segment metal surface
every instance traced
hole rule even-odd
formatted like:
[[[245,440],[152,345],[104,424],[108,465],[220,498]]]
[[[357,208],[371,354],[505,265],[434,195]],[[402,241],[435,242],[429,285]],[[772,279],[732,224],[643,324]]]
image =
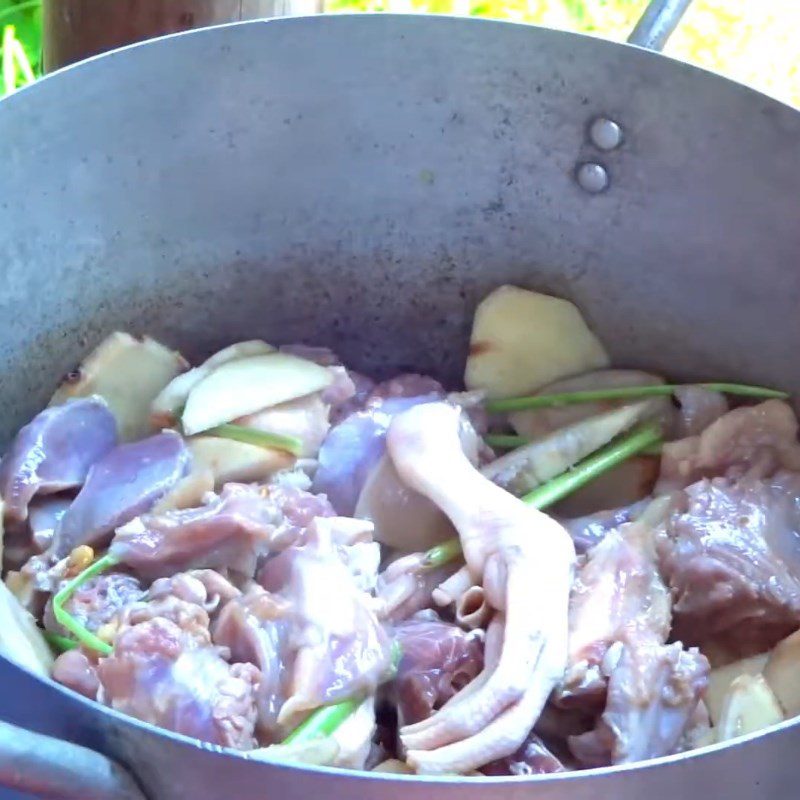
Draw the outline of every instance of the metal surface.
[[[597,117],[591,124],[589,130],[589,137],[593,145],[599,149],[605,151],[613,150],[622,145],[623,139],[623,133],[621,128],[615,121],[602,117]]]
[[[0,721],[0,787],[26,791],[29,795],[47,800],[145,800],[144,796],[127,773],[107,758],[84,747],[31,732]]]
[[[568,296],[577,302],[621,366],[644,366],[679,378],[720,377],[800,389],[800,368],[790,343],[800,340],[800,233],[796,200],[800,186],[800,114],[738,85],[646,51],[568,34],[509,24],[429,17],[334,17],[271,21],[200,31],[118,52],[57,74],[0,102],[0,270],[2,274],[0,355],[1,441],[44,405],[59,376],[110,329],[149,332],[197,357],[241,337],[329,344],[358,369],[383,375],[407,366],[458,381],[474,304],[490,289],[506,281]],[[264,765],[197,746],[120,717],[0,662],[0,717],[92,747],[130,766],[154,800],[216,800],[221,794],[242,800],[368,797],[383,800],[516,800],[675,799],[779,800],[796,795],[800,728],[793,724],[744,744],[628,769],[535,780],[409,780]],[[598,115],[615,120],[625,131],[625,145],[602,155],[614,183],[611,191],[589,196],[574,181],[575,164],[598,159],[586,127]]]
[[[576,173],[576,179],[580,187],[585,191],[591,194],[597,194],[606,190],[611,182],[607,170],[603,165],[593,162],[586,162],[579,166]]]
[[[693,0],[651,0],[641,18],[628,38],[628,43],[657,51],[661,51],[669,38],[677,27],[681,19],[691,4]]]

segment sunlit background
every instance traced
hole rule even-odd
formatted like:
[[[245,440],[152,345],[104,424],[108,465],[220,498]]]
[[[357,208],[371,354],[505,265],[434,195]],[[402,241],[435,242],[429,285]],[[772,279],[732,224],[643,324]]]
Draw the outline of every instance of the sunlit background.
[[[666,48],[668,54],[719,72],[800,107],[800,0],[696,0]],[[362,11],[422,12],[467,15],[506,19],[589,33],[615,40],[623,40],[647,4],[645,0],[326,0],[326,11],[333,13]],[[0,0],[0,28],[2,32],[2,77],[0,93],[22,85],[39,75],[41,46],[41,0]]]

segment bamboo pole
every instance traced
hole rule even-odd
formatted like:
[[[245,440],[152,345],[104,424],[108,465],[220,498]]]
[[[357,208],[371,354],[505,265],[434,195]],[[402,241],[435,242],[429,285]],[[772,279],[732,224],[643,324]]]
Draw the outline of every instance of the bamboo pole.
[[[239,20],[319,13],[323,11],[323,0],[43,0],[43,62],[45,71],[49,72],[93,55],[139,41],[176,32]]]

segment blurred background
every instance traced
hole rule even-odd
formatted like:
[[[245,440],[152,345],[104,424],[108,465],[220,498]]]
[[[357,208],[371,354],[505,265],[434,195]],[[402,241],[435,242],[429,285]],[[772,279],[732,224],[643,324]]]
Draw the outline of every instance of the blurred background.
[[[787,103],[800,107],[800,0],[696,0],[670,41],[665,53],[710,69],[752,86]],[[511,20],[582,32],[615,40],[624,40],[647,4],[646,0],[317,0],[326,13],[371,12],[419,12],[466,15]],[[42,0],[0,0],[0,29],[2,36],[0,95],[38,78],[42,71]],[[130,0],[102,0],[107,4],[136,5]],[[47,0],[52,10],[68,0]]]

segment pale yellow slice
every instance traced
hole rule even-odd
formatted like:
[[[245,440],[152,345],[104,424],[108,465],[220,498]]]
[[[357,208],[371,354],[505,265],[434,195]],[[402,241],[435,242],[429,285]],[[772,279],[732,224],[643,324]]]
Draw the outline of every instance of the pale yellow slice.
[[[468,389],[483,389],[489,398],[503,398],[529,394],[558,379],[609,366],[609,357],[599,340],[587,325],[578,309],[571,302],[551,296],[506,285],[494,290],[478,306],[475,313],[465,374],[465,384]]]
[[[128,441],[143,438],[151,432],[149,417],[152,402],[165,386],[189,366],[179,353],[148,337],[138,339],[127,333],[115,332],[108,336],[59,387],[50,401],[50,405],[58,405],[71,398],[98,395],[104,398],[117,421],[121,440]]]
[[[191,389],[182,416],[183,431],[188,435],[196,434],[243,416],[322,390],[331,384],[333,377],[329,370],[305,359],[278,352],[228,361],[215,369]]]

